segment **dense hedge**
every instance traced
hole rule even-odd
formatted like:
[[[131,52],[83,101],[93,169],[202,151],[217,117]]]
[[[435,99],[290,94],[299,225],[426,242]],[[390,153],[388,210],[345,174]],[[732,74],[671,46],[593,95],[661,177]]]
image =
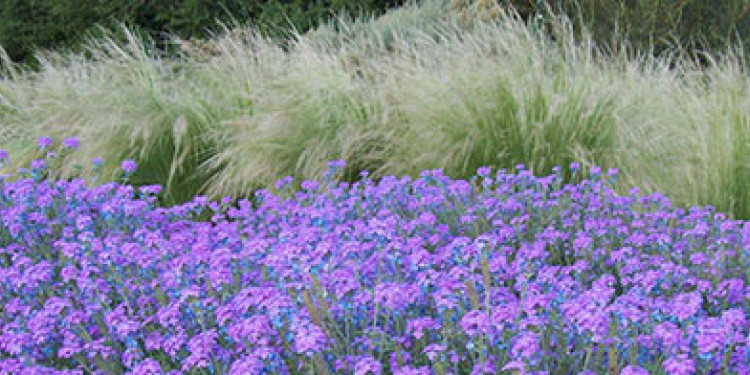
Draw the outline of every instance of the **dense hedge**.
[[[360,12],[382,14],[389,8],[403,4],[405,0],[203,0],[122,0],[116,1],[94,0],[0,0],[0,43],[13,61],[33,63],[33,52],[39,48],[59,48],[80,46],[86,34],[97,34],[96,23],[110,29],[120,21],[149,35],[163,46],[168,31],[185,39],[204,37],[207,30],[216,29],[218,19],[230,24],[234,21],[255,24],[268,35],[282,36],[290,23],[303,32],[333,15],[343,12],[355,15]]]

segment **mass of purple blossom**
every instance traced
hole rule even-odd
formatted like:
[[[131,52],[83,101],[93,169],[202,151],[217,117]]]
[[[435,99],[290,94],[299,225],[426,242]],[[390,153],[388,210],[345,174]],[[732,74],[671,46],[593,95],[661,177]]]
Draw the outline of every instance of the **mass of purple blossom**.
[[[159,186],[133,187],[112,182],[89,188],[83,180],[51,181],[42,177],[47,160],[37,160],[13,183],[0,179],[0,374],[624,374],[750,374],[750,251],[750,223],[730,220],[710,208],[676,209],[660,194],[617,196],[611,187],[618,172],[592,168],[579,184],[564,184],[560,167],[553,176],[538,178],[520,166],[517,175],[482,167],[471,181],[453,181],[436,170],[423,172],[419,179],[386,177],[375,183],[364,174],[360,183],[336,183],[343,162],[334,162],[323,181],[304,181],[301,191],[292,191],[287,178],[276,185],[283,194],[260,190],[257,205],[243,199],[235,208],[228,197],[217,203],[202,197],[168,209],[157,207]],[[186,219],[209,208],[216,212],[209,223]],[[135,171],[133,160],[121,163],[125,174]],[[40,149],[52,148],[52,139],[41,138]],[[77,139],[64,140],[65,149],[78,147]],[[581,178],[578,164],[566,169]],[[0,163],[9,156],[1,150]]]

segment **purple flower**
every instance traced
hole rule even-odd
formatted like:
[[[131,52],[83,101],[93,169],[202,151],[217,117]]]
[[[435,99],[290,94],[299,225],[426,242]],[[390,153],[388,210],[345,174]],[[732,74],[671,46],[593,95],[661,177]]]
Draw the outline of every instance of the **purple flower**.
[[[151,195],[155,195],[159,194],[162,190],[161,186],[157,184],[158,185],[153,185],[143,186],[139,188],[139,191],[144,194]]]
[[[193,199],[193,201],[196,205],[204,207],[209,203],[209,201],[208,197],[198,195],[200,196],[195,196]]]
[[[535,353],[539,352],[540,348],[539,343],[539,338],[537,334],[532,331],[524,331],[516,340],[512,348],[513,355],[528,359],[532,357]]]
[[[215,329],[211,329],[198,334],[189,340],[187,344],[190,352],[190,354],[185,360],[182,367],[183,370],[188,370],[207,366],[211,358],[215,348],[218,335]]]
[[[37,139],[38,146],[42,149],[53,146],[52,145],[52,139],[48,137],[41,137]]]
[[[740,330],[745,327],[746,321],[745,315],[743,309],[739,308],[732,308],[722,312],[722,320],[728,324],[735,329]]]
[[[671,357],[664,362],[664,370],[670,375],[689,375],[695,373],[695,365],[694,360],[690,359],[687,354],[679,354],[679,355]]]
[[[0,372],[0,374],[4,375],[8,375],[20,373],[23,369],[23,362],[17,359],[0,359],[0,369],[3,369],[3,372]]]
[[[173,358],[171,359],[176,359],[179,353],[180,349],[182,349],[186,342],[187,338],[184,334],[180,333],[178,334],[174,334],[165,340],[162,346],[163,350]]]
[[[392,310],[399,310],[407,307],[415,302],[419,292],[418,286],[411,284],[383,283],[375,286],[375,293],[374,300],[378,303]]]
[[[346,165],[346,161],[344,160],[336,160],[334,161],[329,161],[327,164],[329,168],[336,169],[343,169]]]
[[[399,361],[396,352],[391,352],[389,356],[389,362],[390,368],[395,369],[399,368]],[[412,359],[410,352],[406,351],[401,353],[401,357],[402,365],[406,365],[411,363]],[[395,340],[397,344],[401,345],[404,348],[411,348],[411,343],[407,340],[403,338],[396,338]]]
[[[702,301],[700,293],[696,291],[685,293],[677,295],[672,304],[672,314],[682,321],[694,315],[699,311]]]
[[[308,365],[312,354],[328,354],[333,372],[417,374],[430,373],[429,362],[481,373],[513,369],[528,375],[555,368],[554,356],[585,357],[586,347],[621,343],[618,337],[634,335],[636,348],[648,350],[621,374],[640,375],[656,365],[662,373],[706,372],[719,366],[726,352],[732,371],[746,363],[748,317],[742,299],[749,289],[740,278],[742,266],[724,260],[735,258],[746,243],[750,225],[718,226],[723,218],[710,216],[711,210],[667,211],[661,196],[600,199],[589,184],[563,187],[534,178],[529,170],[517,176],[498,172],[497,195],[468,182],[454,183],[436,171],[427,171],[415,184],[394,178],[359,182],[351,191],[320,195],[314,182],[304,184],[308,191],[285,200],[265,190],[260,207],[252,207],[247,199],[206,225],[181,219],[210,204],[205,196],[175,208],[150,211],[153,205],[132,197],[135,187],[111,183],[87,190],[84,180],[34,184],[29,181],[3,185],[7,205],[0,218],[11,242],[0,253],[8,265],[0,270],[0,284],[7,292],[0,304],[0,350],[8,356],[33,359],[94,354],[119,362],[134,374],[162,373],[158,362],[145,358],[157,350],[188,372],[217,363],[225,373],[289,373],[284,356],[294,355]],[[328,326],[311,324],[319,318],[336,325],[346,318],[351,354],[329,352]],[[540,353],[541,335],[534,328],[554,324],[563,336],[552,339],[549,353]],[[295,298],[309,283],[309,271],[319,279],[323,294],[313,293],[311,302]],[[474,285],[481,306],[487,299],[489,310],[467,307],[467,285]],[[62,281],[71,293],[39,294],[53,280]],[[475,360],[480,351],[484,359],[503,351],[505,360],[494,363]],[[0,374],[22,365],[0,360]],[[223,198],[210,206],[223,211],[233,200]],[[679,259],[694,253],[689,264],[672,264],[675,253]],[[618,338],[609,337],[610,322],[616,318]],[[710,317],[702,309],[704,297],[713,302]],[[114,291],[124,291],[134,298],[113,300]],[[463,217],[466,224],[485,220],[488,229],[460,224]],[[158,193],[158,188],[143,186],[139,196]],[[86,343],[72,327],[85,330],[92,342]],[[57,256],[49,260],[35,249],[47,249]],[[469,336],[469,344],[442,341]],[[619,279],[603,270],[617,266]],[[134,338],[145,341],[145,348],[136,348]],[[643,213],[630,212],[631,204],[636,204]],[[701,236],[700,247],[689,236]],[[392,345],[405,349],[398,356]],[[527,189],[520,191],[515,184],[524,183]],[[488,267],[491,287],[484,279]],[[485,252],[487,265],[478,259]]]
[[[423,337],[425,329],[436,329],[440,327],[440,324],[435,319],[428,317],[420,317],[407,322],[407,326],[406,331],[411,333],[414,338],[419,339]]]
[[[131,159],[127,159],[122,161],[121,165],[121,169],[128,174],[133,173],[136,169],[136,162]]]
[[[93,164],[96,166],[102,165],[103,163],[103,158],[99,157],[97,157],[93,159]]]
[[[164,337],[160,333],[156,332],[152,332],[147,334],[145,338],[145,350],[158,350],[161,348]]]
[[[93,223],[93,221],[91,217],[86,215],[80,215],[76,220],[76,228],[80,231],[82,231],[88,229]]]
[[[622,370],[619,375],[649,375],[649,371],[645,369],[637,366],[631,365],[629,365],[622,369]]]
[[[77,347],[67,346],[61,346],[57,353],[58,357],[63,358],[71,358],[73,357],[81,351],[81,348]]]
[[[152,358],[148,358],[143,360],[137,365],[129,372],[126,374],[133,375],[157,375],[163,373],[159,362]]]
[[[43,169],[44,167],[44,160],[38,159],[40,160],[33,160],[31,163],[32,170],[33,169],[38,169],[36,170]]]
[[[132,333],[136,333],[140,328],[138,323],[130,320],[126,312],[126,305],[121,304],[105,316],[105,321],[110,328],[111,326],[115,333],[121,335],[121,337],[126,337]]]
[[[479,168],[478,167],[477,174],[478,176],[483,177],[487,177],[489,176],[491,172],[491,168],[489,167],[484,166]]]
[[[132,347],[125,350],[125,351],[121,356],[121,363],[129,368],[134,366],[138,361],[140,361],[143,355],[139,348]]]
[[[438,354],[445,352],[446,348],[444,345],[433,343],[424,348],[423,351],[426,355],[430,361],[434,361]]]
[[[260,315],[255,315],[248,318],[241,319],[235,323],[228,326],[227,331],[230,338],[237,342],[241,342],[245,340],[254,345],[267,346],[271,338],[271,332],[273,332],[272,323],[268,317]]]
[[[660,324],[655,327],[653,335],[656,340],[661,341],[663,345],[667,348],[672,348],[676,347],[680,340],[682,336],[682,331],[674,323],[670,322],[665,322]]]
[[[316,181],[307,180],[303,181],[301,185],[302,189],[308,192],[313,192],[315,191],[319,188],[320,184]]]
[[[289,176],[287,176],[282,179],[278,180],[275,185],[275,186],[278,190],[282,190],[284,187],[289,185],[293,183],[294,179],[293,177]]]
[[[433,373],[428,366],[424,366],[417,368],[412,367],[408,366],[397,368],[394,371],[394,375],[430,375]]]
[[[707,353],[723,349],[726,344],[727,336],[724,329],[724,326],[719,318],[711,317],[703,318],[698,322],[698,332],[696,336],[697,345],[701,353]]]
[[[0,149],[0,163],[3,163],[9,160],[9,155],[7,151],[3,149]]]
[[[371,373],[375,375],[378,375],[382,373],[382,364],[374,358],[369,356],[359,358],[355,364],[354,373],[356,375],[367,375]]]
[[[496,374],[496,367],[491,357],[483,361],[478,361],[475,363],[471,373],[473,375]]]
[[[523,361],[517,360],[513,360],[504,365],[504,367],[500,370],[507,371],[518,371],[522,373],[525,373],[525,365]]]
[[[348,269],[339,269],[332,272],[331,276],[327,280],[330,287],[338,299],[340,299],[350,292],[356,291],[358,289],[359,285],[352,270]]]
[[[473,337],[482,334],[486,334],[490,333],[491,327],[491,323],[488,314],[481,310],[473,310],[464,315],[460,322],[460,324],[463,330],[468,336]]]
[[[245,356],[233,362],[231,366],[229,371],[229,375],[236,375],[255,374],[262,373],[264,367],[264,363],[256,356]]]
[[[318,326],[314,324],[297,324],[294,341],[294,347],[296,353],[304,354],[309,356],[324,349],[327,343],[327,338],[324,331]]]
[[[64,145],[66,148],[73,149],[77,149],[79,146],[79,141],[77,138],[73,137],[72,138],[68,138],[64,140]]]

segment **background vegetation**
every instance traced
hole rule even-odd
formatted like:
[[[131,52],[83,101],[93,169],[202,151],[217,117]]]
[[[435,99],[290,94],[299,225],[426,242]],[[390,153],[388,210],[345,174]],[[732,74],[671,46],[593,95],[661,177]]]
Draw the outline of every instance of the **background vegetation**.
[[[0,43],[13,61],[36,65],[33,54],[38,48],[51,49],[71,48],[78,51],[85,43],[87,35],[102,36],[97,24],[111,30],[120,22],[154,40],[154,48],[169,53],[172,49],[170,34],[186,39],[200,39],[208,37],[222,23],[252,25],[266,36],[289,39],[291,26],[302,34],[337,15],[383,14],[389,9],[406,4],[408,0],[273,0],[175,0],[163,1],[143,0],[103,1],[81,0],[0,0]],[[469,16],[471,7],[488,10],[482,17],[495,18],[499,15],[490,11],[495,6],[516,9],[524,20],[535,19],[549,27],[555,15],[564,14],[573,21],[574,31],[579,37],[585,26],[598,46],[613,48],[626,44],[640,51],[652,51],[655,56],[668,53],[673,46],[680,45],[692,52],[702,51],[714,57],[731,45],[742,41],[745,55],[750,47],[750,0],[713,1],[709,0],[639,0],[635,1],[617,0],[451,0],[451,6]],[[700,63],[706,66],[707,58],[700,55]]]
[[[273,187],[276,181],[289,175],[301,180],[322,177],[328,160],[345,159],[348,166],[340,178],[353,183],[363,170],[371,170],[375,179],[388,174],[418,176],[423,169],[442,168],[452,178],[469,178],[482,164],[511,170],[521,163],[538,175],[551,173],[555,165],[583,164],[619,168],[622,172],[616,187],[621,193],[635,187],[647,192],[660,190],[678,205],[710,204],[734,217],[750,218],[750,110],[744,45],[725,45],[746,26],[745,2],[726,2],[728,7],[700,13],[697,2],[657,2],[644,2],[632,9],[657,12],[648,18],[622,4],[600,12],[593,2],[527,2],[523,4],[429,0],[395,9],[379,17],[342,17],[305,32],[291,32],[285,40],[267,36],[257,25],[226,27],[209,39],[186,45],[179,35],[171,36],[164,45],[183,45],[169,57],[152,47],[159,43],[127,27],[108,31],[84,43],[85,51],[52,51],[36,55],[37,69],[14,65],[6,55],[0,86],[0,146],[10,150],[14,162],[2,170],[9,172],[42,155],[36,149],[36,136],[53,135],[57,141],[75,135],[83,146],[66,157],[58,178],[93,177],[91,159],[104,156],[103,181],[119,178],[119,159],[133,157],[140,169],[129,181],[136,186],[158,183],[166,186],[162,204],[168,206],[185,202],[196,194],[252,199],[254,190]],[[724,51],[699,54],[695,41],[699,32],[682,27],[706,16],[704,43],[725,43]],[[612,24],[628,26],[607,28],[598,18],[612,16]],[[505,5],[517,5],[522,14],[507,13]],[[581,11],[571,18],[554,10]],[[663,4],[652,9],[645,4]]]
[[[85,44],[87,36],[101,37],[102,33],[96,25],[112,30],[120,23],[128,24],[130,29],[145,35],[154,41],[154,48],[166,52],[173,51],[169,34],[185,39],[205,38],[223,22],[254,25],[267,36],[280,37],[287,36],[291,26],[303,33],[335,15],[343,13],[355,15],[368,13],[381,14],[389,8],[403,4],[405,0],[360,0],[356,1],[340,0],[272,0],[132,0],[110,1],[80,0],[0,0],[0,43],[13,61],[37,65],[33,55],[38,48],[53,49],[69,48],[80,51]]]
[[[579,38],[583,29],[587,29],[596,44],[607,50],[628,47],[635,51],[649,52],[657,58],[672,53],[674,48],[682,48],[688,56],[700,51],[696,57],[700,65],[706,67],[710,58],[715,59],[727,49],[741,44],[740,48],[746,56],[750,45],[750,1],[746,0],[726,0],[722,1],[704,0],[499,0],[500,3],[514,6],[523,13],[539,16],[539,20],[548,27],[553,27],[551,20],[555,15],[564,14],[572,21],[575,33]],[[456,4],[474,3],[483,5],[486,9],[494,0],[455,0]]]

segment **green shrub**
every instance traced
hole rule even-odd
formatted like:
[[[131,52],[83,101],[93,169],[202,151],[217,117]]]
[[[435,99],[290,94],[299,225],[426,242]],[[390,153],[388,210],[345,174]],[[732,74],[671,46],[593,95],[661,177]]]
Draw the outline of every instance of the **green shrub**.
[[[0,0],[0,43],[12,60],[33,65],[37,63],[33,56],[34,50],[70,48],[80,50],[87,35],[102,36],[96,25],[102,26],[108,30],[119,23],[124,23],[154,39],[162,50],[169,50],[167,32],[185,39],[206,37],[210,31],[216,29],[219,21],[226,23],[250,23],[269,35],[284,37],[290,25],[302,32],[307,31],[322,21],[342,12],[351,14],[366,13],[383,13],[390,7],[403,4],[406,0],[320,0],[316,1],[296,0],[273,1],[265,0],[168,0],[160,1],[122,0],[116,1],[67,0]]]
[[[541,22],[549,30],[554,24],[552,15],[564,14],[573,21],[576,37],[581,38],[583,26],[589,31],[594,42],[607,49],[616,49],[625,45],[632,47],[632,52],[650,52],[656,57],[663,57],[681,46],[685,49],[680,52],[695,58],[703,68],[709,65],[708,60],[715,59],[731,45],[741,41],[746,55],[750,46],[750,0],[727,0],[723,1],[707,0],[563,0],[451,0],[452,5],[464,12],[464,17],[472,16],[499,18],[498,13],[491,10],[496,5],[515,8],[526,22],[531,19]],[[555,33],[547,32],[551,37]]]

